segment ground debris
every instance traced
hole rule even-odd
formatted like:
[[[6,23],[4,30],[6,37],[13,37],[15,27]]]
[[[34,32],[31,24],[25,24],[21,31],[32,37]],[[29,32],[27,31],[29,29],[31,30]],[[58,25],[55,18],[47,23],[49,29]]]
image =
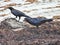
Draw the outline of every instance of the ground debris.
[[[8,24],[6,24],[4,28],[2,28],[0,27],[0,43],[1,45],[60,45],[60,27],[59,26],[60,26],[60,22],[59,21],[57,22],[55,21],[56,22],[53,21],[48,23],[45,23],[45,24],[40,25],[39,29],[36,29],[36,27],[34,27],[34,26],[30,25],[33,26],[31,27],[27,24],[28,25],[28,28],[25,28],[23,27],[24,29],[20,30],[20,28],[19,28],[19,31],[18,28],[16,29],[17,31],[13,31],[13,29],[5,28],[5,27],[10,27],[10,26],[8,26]],[[7,19],[5,20],[5,22],[10,22],[11,20],[13,20],[13,22],[15,22],[16,23],[16,20],[15,19],[8,19],[8,21],[7,21]],[[34,27],[33,29],[32,27]],[[4,24],[4,23],[3,23]],[[13,23],[12,23],[13,24]],[[11,24],[10,24],[11,25]],[[17,25],[18,25],[18,24]],[[4,25],[3,25],[4,26]],[[26,26],[25,26],[26,27]]]

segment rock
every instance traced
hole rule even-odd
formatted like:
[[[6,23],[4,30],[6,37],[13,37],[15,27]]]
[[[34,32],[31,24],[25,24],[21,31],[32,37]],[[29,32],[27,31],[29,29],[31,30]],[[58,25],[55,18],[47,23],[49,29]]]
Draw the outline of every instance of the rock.
[[[19,22],[14,18],[9,18],[5,19],[5,20],[1,22],[1,24],[0,28],[12,29],[23,28],[27,27],[26,26],[25,23]]]
[[[9,15],[7,14],[1,14],[0,17],[3,17]]]
[[[4,29],[0,29],[0,45],[60,45],[60,29],[59,25],[60,27],[60,22],[52,22],[54,21],[40,25],[41,27],[39,29],[33,28],[31,28],[30,25],[27,27],[28,24],[25,22],[26,23],[19,22],[14,18],[8,18],[6,19],[0,23],[0,25],[1,23],[0,28],[4,28]],[[13,30],[17,30],[18,31],[13,31]],[[20,29],[23,28],[23,30]],[[39,18],[39,17],[38,16],[38,18]],[[25,27],[26,27],[26,28],[25,29]],[[8,28],[9,29],[7,29],[7,28]],[[58,28],[58,29],[57,30],[57,28]],[[5,28],[6,28],[6,29],[5,29]]]
[[[9,2],[11,0],[4,0],[5,2]]]
[[[60,45],[60,41],[55,41],[57,42],[50,43],[47,45]]]
[[[18,43],[16,41],[12,40],[11,41],[7,41],[8,45],[18,45]]]
[[[26,0],[26,2],[30,2],[33,3],[38,1],[36,0]]]
[[[4,40],[0,40],[0,45],[8,45],[6,41]]]

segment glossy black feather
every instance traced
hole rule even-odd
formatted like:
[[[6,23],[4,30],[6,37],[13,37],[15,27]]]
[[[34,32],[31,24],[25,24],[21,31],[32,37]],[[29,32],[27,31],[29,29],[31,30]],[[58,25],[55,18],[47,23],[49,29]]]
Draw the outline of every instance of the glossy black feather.
[[[53,19],[41,18],[25,18],[25,21],[32,25],[36,26],[38,29],[39,25],[40,25],[46,22],[49,22],[53,20]]]
[[[8,7],[11,11],[12,14],[16,16],[16,18],[19,17],[19,18],[23,16],[24,17],[30,17],[28,16],[24,13],[11,7]]]

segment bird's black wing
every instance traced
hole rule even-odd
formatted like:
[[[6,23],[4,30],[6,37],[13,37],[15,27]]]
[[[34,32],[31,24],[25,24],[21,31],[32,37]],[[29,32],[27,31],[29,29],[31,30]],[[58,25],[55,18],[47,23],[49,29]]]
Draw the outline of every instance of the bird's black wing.
[[[12,9],[12,13],[16,16],[20,16],[21,18],[21,16],[28,17],[30,16],[28,16],[24,13],[18,10],[14,9],[13,11]]]
[[[40,22],[41,21],[37,18],[25,18],[25,20],[29,23],[33,25],[38,25]]]
[[[19,16],[23,16],[26,15],[22,12],[18,10],[14,9],[13,8],[12,13],[15,15]]]

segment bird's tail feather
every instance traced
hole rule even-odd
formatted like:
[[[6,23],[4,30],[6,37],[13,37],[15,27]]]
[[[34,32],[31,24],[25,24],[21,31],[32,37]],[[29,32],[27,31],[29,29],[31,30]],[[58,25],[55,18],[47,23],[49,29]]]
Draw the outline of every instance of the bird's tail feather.
[[[30,18],[32,17],[26,15],[23,17]]]
[[[47,19],[46,22],[50,22],[54,20],[52,19]]]

